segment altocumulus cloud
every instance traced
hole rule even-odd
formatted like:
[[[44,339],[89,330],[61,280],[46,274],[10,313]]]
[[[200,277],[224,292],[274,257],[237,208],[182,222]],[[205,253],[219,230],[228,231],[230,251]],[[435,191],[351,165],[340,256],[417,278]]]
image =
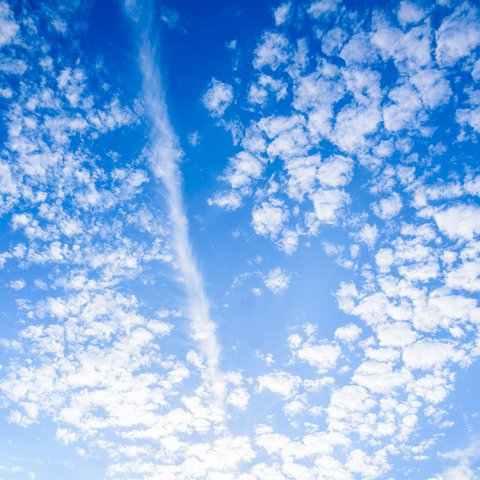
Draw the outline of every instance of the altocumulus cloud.
[[[0,89],[1,109],[0,206],[4,230],[0,243],[1,294],[5,301],[0,379],[3,455],[0,468],[5,479],[44,479],[87,471],[92,478],[278,480],[420,478],[436,480],[478,478],[478,410],[473,380],[478,373],[480,262],[480,174],[475,159],[479,133],[480,11],[473,1],[426,3],[409,0],[360,5],[334,0],[271,3],[222,10],[219,4],[198,9],[167,4],[160,8],[129,0],[121,13],[109,5],[91,6],[50,1],[40,7],[0,1]],[[123,44],[114,58],[99,29],[100,18],[112,18],[112,41]],[[228,27],[201,41],[220,16]],[[58,460],[59,443],[69,459]],[[42,448],[26,437],[41,437]]]

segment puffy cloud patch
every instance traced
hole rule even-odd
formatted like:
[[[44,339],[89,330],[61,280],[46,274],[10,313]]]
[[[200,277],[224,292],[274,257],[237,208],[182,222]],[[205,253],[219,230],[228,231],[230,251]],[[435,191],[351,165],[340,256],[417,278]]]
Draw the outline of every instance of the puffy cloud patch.
[[[477,236],[480,232],[480,208],[475,205],[467,205],[463,204],[450,207],[443,210],[436,210],[432,215],[439,229],[449,237],[453,239],[458,239],[471,240]]]
[[[460,59],[466,56],[480,44],[480,29],[479,12],[477,8],[467,2],[458,6],[452,14],[444,19],[436,33],[436,57],[439,64],[443,66],[449,66],[453,65]]]
[[[234,97],[233,92],[233,87],[214,78],[213,78],[207,90],[202,98],[203,104],[213,117],[221,117],[232,102]]]
[[[290,56],[290,46],[286,37],[280,33],[272,32],[267,32],[262,36],[262,40],[255,50],[255,56],[253,64],[256,69],[260,69],[267,67],[274,71],[287,62]]]
[[[408,0],[403,0],[400,4],[397,14],[398,20],[402,26],[406,26],[413,23],[417,23],[421,21],[425,16],[425,12],[422,7]]]
[[[439,369],[446,363],[458,357],[462,353],[456,353],[453,343],[448,343],[424,341],[419,341],[406,348],[403,354],[403,359],[407,367],[414,369],[430,370]]]
[[[274,16],[275,24],[278,26],[285,24],[289,19],[292,11],[292,5],[290,2],[286,2],[277,7],[274,11]]]
[[[301,383],[301,378],[283,371],[277,371],[272,373],[260,376],[257,380],[258,384],[258,389],[260,392],[267,390],[287,398],[292,397],[297,391]]]
[[[340,2],[337,0],[318,0],[311,3],[307,10],[308,14],[315,18],[319,18],[325,15],[336,11]]]
[[[290,277],[284,270],[279,267],[276,267],[268,272],[264,278],[264,282],[265,286],[275,294],[280,294],[289,287],[290,281]]]
[[[15,37],[19,31],[19,27],[15,21],[13,14],[7,2],[0,2],[0,47],[6,45],[12,41]]]

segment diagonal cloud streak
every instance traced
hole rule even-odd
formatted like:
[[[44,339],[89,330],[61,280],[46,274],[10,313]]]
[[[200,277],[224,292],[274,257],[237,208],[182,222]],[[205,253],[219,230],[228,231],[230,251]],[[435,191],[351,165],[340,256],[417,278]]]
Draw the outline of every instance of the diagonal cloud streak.
[[[225,385],[219,367],[220,349],[216,334],[216,326],[210,317],[210,308],[202,276],[199,270],[193,253],[188,231],[189,223],[185,211],[182,192],[182,177],[179,165],[183,155],[178,139],[171,125],[162,85],[160,72],[156,64],[156,50],[150,39],[148,27],[143,36],[143,40],[140,50],[140,65],[143,78],[143,90],[144,100],[151,125],[150,165],[154,175],[164,184],[171,225],[172,243],[178,267],[184,282],[188,304],[187,310],[190,322],[191,336],[198,345],[205,367],[204,375],[215,401],[213,406],[217,408],[217,413],[221,414],[223,410]]]

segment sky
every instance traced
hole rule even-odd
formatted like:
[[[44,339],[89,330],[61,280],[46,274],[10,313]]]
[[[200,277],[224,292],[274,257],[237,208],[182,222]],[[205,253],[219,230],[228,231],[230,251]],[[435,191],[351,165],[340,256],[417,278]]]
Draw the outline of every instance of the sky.
[[[0,0],[0,480],[402,480],[480,480],[480,305],[480,170],[478,163],[480,128],[480,8],[476,1],[270,0],[102,0]]]

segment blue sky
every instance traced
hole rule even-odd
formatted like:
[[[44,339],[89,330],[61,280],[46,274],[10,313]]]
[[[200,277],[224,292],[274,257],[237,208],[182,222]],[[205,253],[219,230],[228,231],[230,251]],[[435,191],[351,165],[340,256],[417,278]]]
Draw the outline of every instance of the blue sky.
[[[270,2],[169,1],[39,2],[0,0],[0,275],[0,479],[251,480],[324,480],[391,479],[471,480],[480,478],[479,354],[480,226],[478,143],[480,131],[480,8],[472,1],[389,2],[325,0]]]

